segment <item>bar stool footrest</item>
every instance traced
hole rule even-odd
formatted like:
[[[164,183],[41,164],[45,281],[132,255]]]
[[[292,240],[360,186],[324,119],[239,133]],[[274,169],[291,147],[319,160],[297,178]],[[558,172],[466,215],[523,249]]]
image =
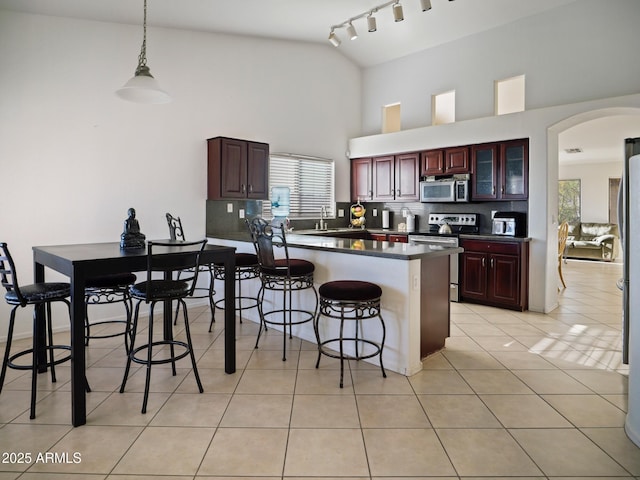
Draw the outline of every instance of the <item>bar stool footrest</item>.
[[[33,348],[16,353],[8,358],[7,367],[18,370],[32,370],[33,367],[32,364],[26,365],[19,365],[14,363],[14,360],[26,355],[33,354]],[[53,365],[57,365],[67,361],[71,359],[71,355],[69,355],[59,359],[55,359],[53,363],[49,361],[39,366],[48,368]],[[44,347],[47,352],[54,350],[63,350],[70,351],[72,347],[65,345],[52,345]]]
[[[133,350],[130,355],[131,361],[139,364],[150,365],[156,365],[176,362],[177,361],[188,356],[191,352],[189,345],[185,342],[175,340],[171,341],[163,340],[140,346]],[[150,363],[147,357],[143,359],[134,355],[139,352],[147,349],[151,347],[166,346],[171,346],[171,345],[180,347],[185,349],[185,351],[172,357],[159,359],[152,359]]]

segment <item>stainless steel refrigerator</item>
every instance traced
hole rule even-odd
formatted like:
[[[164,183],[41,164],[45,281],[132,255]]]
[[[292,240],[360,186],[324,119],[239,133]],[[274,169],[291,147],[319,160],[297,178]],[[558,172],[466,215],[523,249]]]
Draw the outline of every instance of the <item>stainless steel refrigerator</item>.
[[[640,241],[640,172],[640,138],[625,139],[625,158],[618,205],[619,227],[621,243],[623,254],[623,276],[618,282],[618,286],[623,292],[623,362],[629,365],[628,410],[625,423],[625,430],[628,436],[635,444],[640,446],[640,321],[638,317],[640,313],[640,258],[640,251],[636,247]]]

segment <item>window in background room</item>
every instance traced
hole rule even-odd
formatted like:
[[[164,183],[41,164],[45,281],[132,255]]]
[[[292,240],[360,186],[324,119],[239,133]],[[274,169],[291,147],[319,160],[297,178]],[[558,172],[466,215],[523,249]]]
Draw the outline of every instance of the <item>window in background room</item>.
[[[572,223],[580,222],[581,214],[581,183],[580,179],[572,179],[570,180],[559,180],[558,193],[558,222],[561,223],[565,221]]]
[[[383,106],[382,133],[388,133],[400,131],[401,127],[401,107],[399,102],[394,104]]]
[[[618,194],[619,192],[621,179],[619,178],[609,178],[609,223],[618,224]]]
[[[329,218],[335,218],[334,161],[329,159],[300,155],[279,153],[270,155],[269,168],[269,185],[270,199],[273,187],[289,187],[289,219],[318,219],[323,206],[325,207]],[[271,201],[264,201],[262,214],[264,218],[269,219],[273,217],[271,210]]]
[[[521,75],[501,80],[494,81],[495,115],[501,115],[511,113],[525,111],[525,76]]]
[[[438,125],[451,123],[455,123],[455,90],[432,96],[432,125]]]

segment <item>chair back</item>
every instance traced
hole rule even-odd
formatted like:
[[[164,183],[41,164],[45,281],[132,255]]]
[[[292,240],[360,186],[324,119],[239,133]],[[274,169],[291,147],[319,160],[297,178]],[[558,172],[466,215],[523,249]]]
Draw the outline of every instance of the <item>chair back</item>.
[[[161,289],[155,291],[154,284],[158,285],[158,280],[153,281],[153,272],[168,272],[179,271],[183,273],[188,270],[189,277],[181,276],[180,282],[186,282],[188,286],[186,293],[181,296],[189,296],[193,295],[196,285],[198,277],[201,255],[207,244],[207,239],[196,241],[148,241],[147,268],[147,280],[146,284],[147,292],[147,301],[164,298],[166,292]]]
[[[565,221],[559,226],[558,231],[558,253],[560,257],[563,254],[565,249],[568,236],[569,226],[568,222]]]
[[[22,294],[19,287],[15,265],[6,243],[2,242],[0,245],[0,282],[7,292],[14,292],[21,306],[27,306],[27,301]]]
[[[257,217],[246,221],[256,252],[259,264],[262,269],[277,269],[274,251],[274,247],[283,248],[287,266],[285,267],[289,270],[289,257],[284,228],[282,224],[278,227],[269,223],[261,217]]]
[[[179,240],[184,241],[185,239],[180,217],[173,217],[170,213],[166,213],[166,217],[169,229],[170,235],[170,239],[176,241],[174,240]]]

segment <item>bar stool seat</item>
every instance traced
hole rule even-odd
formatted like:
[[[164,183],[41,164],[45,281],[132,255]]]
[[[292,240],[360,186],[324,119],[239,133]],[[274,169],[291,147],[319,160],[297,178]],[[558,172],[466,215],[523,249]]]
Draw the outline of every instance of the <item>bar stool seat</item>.
[[[382,357],[386,334],[386,329],[381,313],[381,301],[382,289],[374,283],[356,280],[338,280],[322,284],[318,290],[320,298],[320,306],[318,314],[314,320],[314,328],[318,345],[318,358],[316,364],[317,369],[322,355],[334,358],[340,359],[340,388],[343,388],[344,378],[344,360],[360,360],[378,356],[383,377],[386,378]],[[365,338],[361,338],[362,320],[378,318],[382,328],[382,337],[380,342]],[[338,336],[322,339],[320,333],[320,327],[319,323],[322,316],[332,319],[340,320]],[[355,322],[355,332],[353,337],[345,336],[344,328],[347,321]],[[345,344],[352,345],[352,353],[345,353]]]
[[[242,310],[258,307],[258,301],[256,297],[242,296],[242,281],[259,278],[259,267],[257,255],[248,253],[235,253],[235,279],[237,283],[236,307],[241,324],[242,322]],[[225,281],[224,264],[214,264],[214,279]],[[216,309],[224,309],[224,297],[222,299],[215,301],[214,305]],[[210,322],[209,331],[210,333],[216,316],[213,316]]]
[[[85,290],[85,301],[87,313],[85,319],[85,345],[89,345],[89,339],[99,339],[110,338],[118,336],[125,336],[125,347],[128,352],[129,348],[131,331],[131,296],[129,292],[129,287],[135,283],[137,279],[136,275],[132,273],[123,273],[104,275],[87,279]],[[105,320],[94,322],[90,322],[88,312],[88,305],[99,305],[117,303],[122,302],[125,308],[125,320]],[[124,328],[114,333],[92,334],[90,328],[100,325],[110,325],[124,324]]]

